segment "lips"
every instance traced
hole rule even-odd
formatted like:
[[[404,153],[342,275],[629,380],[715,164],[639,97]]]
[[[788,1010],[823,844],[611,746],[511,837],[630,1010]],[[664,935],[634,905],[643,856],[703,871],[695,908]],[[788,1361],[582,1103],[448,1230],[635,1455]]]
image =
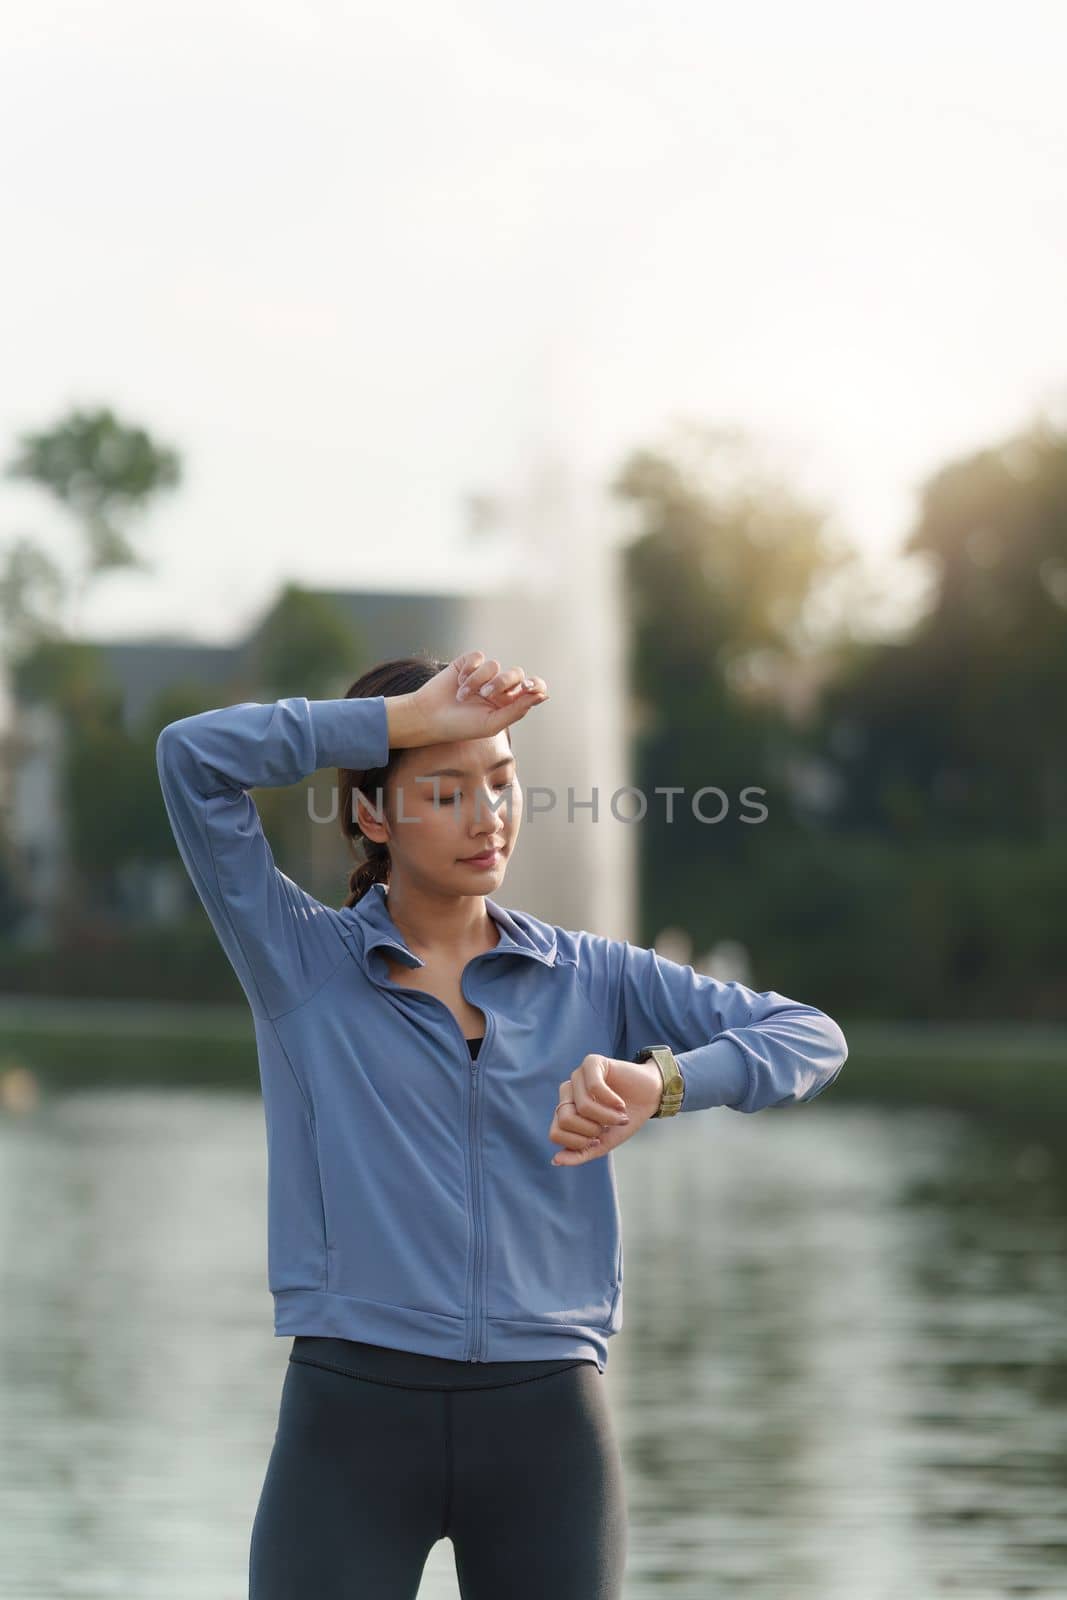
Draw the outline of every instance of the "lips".
[[[460,858],[464,864],[484,865],[488,865],[495,861],[501,852],[501,847],[493,847],[493,848],[480,853],[476,856],[465,858]]]

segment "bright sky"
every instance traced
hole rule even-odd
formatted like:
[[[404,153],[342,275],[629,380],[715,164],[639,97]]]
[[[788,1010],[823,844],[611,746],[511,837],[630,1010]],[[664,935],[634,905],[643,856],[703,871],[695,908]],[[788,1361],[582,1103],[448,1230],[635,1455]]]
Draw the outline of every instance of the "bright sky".
[[[634,443],[655,442],[673,417],[749,426],[776,441],[801,483],[833,502],[845,532],[883,566],[907,530],[920,478],[951,453],[991,441],[1063,395],[1067,372],[1067,10],[1059,0],[990,4],[904,0],[880,10],[832,0],[740,6],[703,0],[617,0],[351,4],[344,0],[37,0],[9,11],[0,61],[0,133],[5,228],[0,451],[9,456],[17,430],[49,424],[69,405],[107,403],[183,450],[188,482],[146,525],[152,573],[108,578],[82,614],[89,631],[134,634],[179,625],[220,640],[258,613],[284,578],[337,586],[476,583],[485,557],[463,537],[465,492],[513,493],[542,449],[561,450],[582,474],[605,475]],[[0,539],[38,529],[60,549],[67,525],[37,491],[1,483]]]

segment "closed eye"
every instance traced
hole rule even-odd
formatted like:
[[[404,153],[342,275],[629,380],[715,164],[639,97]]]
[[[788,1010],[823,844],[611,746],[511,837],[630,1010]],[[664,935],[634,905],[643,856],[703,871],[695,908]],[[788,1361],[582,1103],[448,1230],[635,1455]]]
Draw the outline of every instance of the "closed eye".
[[[509,782],[495,785],[492,787],[498,792],[504,792],[514,788],[514,780]],[[450,796],[444,798],[445,803],[454,805],[456,801],[462,799],[462,791],[456,791]]]

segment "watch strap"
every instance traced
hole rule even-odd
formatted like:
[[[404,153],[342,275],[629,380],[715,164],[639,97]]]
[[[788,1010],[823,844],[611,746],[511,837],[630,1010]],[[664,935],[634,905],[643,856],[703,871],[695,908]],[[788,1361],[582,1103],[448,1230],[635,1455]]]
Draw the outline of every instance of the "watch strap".
[[[650,1045],[639,1050],[634,1059],[638,1063],[652,1059],[659,1069],[663,1082],[663,1088],[659,1108],[652,1115],[656,1117],[670,1116],[679,1113],[684,1096],[685,1081],[674,1055],[668,1045]]]

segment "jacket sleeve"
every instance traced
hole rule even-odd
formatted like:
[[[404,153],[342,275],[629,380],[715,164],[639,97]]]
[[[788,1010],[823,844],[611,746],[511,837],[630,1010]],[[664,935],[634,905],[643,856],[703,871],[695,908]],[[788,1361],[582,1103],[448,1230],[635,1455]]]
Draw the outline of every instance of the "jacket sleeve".
[[[736,981],[721,981],[631,943],[587,936],[588,966],[605,1014],[615,1022],[617,1059],[630,1060],[646,1045],[666,1044],[673,1050],[685,1083],[682,1112],[721,1106],[744,1113],[812,1100],[836,1079],[848,1055],[843,1029],[824,1012],[773,991],[757,992]]]
[[[249,788],[291,785],[326,766],[372,769],[388,759],[388,720],[384,696],[319,700],[293,696],[270,703],[244,702],[182,718],[163,727],[156,742],[156,762],[163,798],[179,854],[255,1014],[270,1021],[309,997],[345,955],[340,914],[317,900],[277,868]]]

